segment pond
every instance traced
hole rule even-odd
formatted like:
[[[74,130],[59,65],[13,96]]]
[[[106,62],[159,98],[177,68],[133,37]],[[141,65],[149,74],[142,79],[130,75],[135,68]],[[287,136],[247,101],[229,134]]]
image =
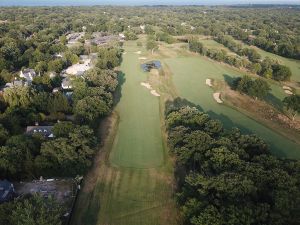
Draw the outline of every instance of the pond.
[[[141,69],[142,68],[144,72],[150,72],[151,69],[160,69],[161,67],[161,62],[156,60],[148,62],[147,62],[141,65]]]

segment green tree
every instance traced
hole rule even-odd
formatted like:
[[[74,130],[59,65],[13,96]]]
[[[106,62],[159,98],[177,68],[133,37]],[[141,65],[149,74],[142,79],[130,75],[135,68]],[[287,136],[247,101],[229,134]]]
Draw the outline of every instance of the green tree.
[[[285,97],[283,101],[283,103],[287,110],[291,113],[292,117],[293,121],[294,120],[297,114],[300,113],[300,95],[290,95],[292,96]]]
[[[249,91],[248,92],[249,95],[255,97],[257,100],[257,98],[262,99],[267,96],[267,95],[271,89],[268,83],[262,79],[256,79],[252,84]]]
[[[47,109],[49,113],[58,113],[56,112],[68,113],[70,110],[70,106],[67,97],[65,96],[60,92],[55,92],[57,93],[52,94],[49,99]]]
[[[30,87],[26,86],[15,86],[8,89],[6,89],[3,95],[5,102],[6,102],[11,106],[21,106],[25,107],[29,106],[31,102],[31,98],[34,92],[33,91]]]
[[[43,143],[41,149],[41,154],[35,158],[35,164],[37,168],[41,174],[65,176],[70,176],[81,175],[85,173],[92,163],[92,158],[94,154],[95,143],[95,138],[94,133],[91,129],[86,126],[80,126],[82,127],[77,127],[69,134],[67,138],[62,137]]]
[[[117,77],[117,73],[111,70],[103,70],[96,68],[95,68],[86,72],[85,76],[88,81],[91,85],[92,86],[104,87],[105,89],[106,90],[110,92],[114,92],[118,84]]]
[[[64,64],[64,61],[61,59],[56,59],[49,61],[48,66],[48,71],[52,71],[58,73],[59,73],[63,70],[65,62]]]
[[[272,66],[273,74],[273,79],[277,80],[278,81],[289,81],[292,74],[290,68],[286,66],[277,64],[276,64]]]
[[[258,63],[255,63],[251,64],[250,70],[252,70],[250,71],[256,74],[259,74],[261,72],[262,68],[260,64]]]
[[[71,132],[75,129],[75,125],[71,122],[67,121],[61,121],[63,122],[56,123],[53,127],[53,133],[55,137],[68,137]]]
[[[62,213],[62,209],[54,199],[50,197],[46,198],[46,199],[38,195],[34,195],[33,197],[15,202],[15,207],[9,216],[11,219],[11,224],[20,225],[62,225],[61,217]]]
[[[151,53],[154,54],[154,51],[158,50],[158,46],[157,42],[156,42],[154,37],[150,36],[148,36],[146,46],[147,50],[151,50]]]
[[[86,122],[91,123],[100,118],[108,114],[110,110],[106,102],[99,97],[98,96],[94,96],[92,97],[88,96],[78,101],[74,109],[76,118],[80,121],[82,122]]]

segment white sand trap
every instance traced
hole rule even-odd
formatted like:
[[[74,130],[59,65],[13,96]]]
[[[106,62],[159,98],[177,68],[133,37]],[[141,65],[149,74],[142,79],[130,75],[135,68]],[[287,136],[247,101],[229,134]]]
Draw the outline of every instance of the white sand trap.
[[[156,90],[151,90],[151,94],[157,97],[158,97],[160,96],[161,95],[157,93]]]
[[[210,86],[211,88],[212,86],[211,79],[206,79],[206,85]]]
[[[127,52],[123,52],[123,55],[127,54]]]
[[[135,52],[135,53],[140,55],[141,53],[141,51],[139,51]]]
[[[289,90],[285,90],[284,92],[289,95],[293,95],[293,92]]]
[[[140,60],[146,60],[148,58],[144,57],[139,57]]]
[[[283,86],[283,89],[286,90],[292,91],[292,88],[288,86]]]
[[[215,99],[217,103],[223,103],[223,102],[220,97],[222,95],[218,92],[213,94],[213,98]]]
[[[149,83],[141,82],[140,84],[150,90],[152,90],[152,88],[150,84]]]

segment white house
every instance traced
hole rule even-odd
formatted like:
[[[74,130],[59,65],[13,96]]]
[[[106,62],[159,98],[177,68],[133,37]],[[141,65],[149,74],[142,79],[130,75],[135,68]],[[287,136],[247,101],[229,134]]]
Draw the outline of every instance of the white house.
[[[40,126],[36,125],[38,126],[27,126],[26,133],[28,135],[41,134],[43,136],[47,138],[53,138],[54,136],[52,131],[53,127],[54,126]]]
[[[33,78],[37,76],[36,72],[32,69],[26,69],[22,71],[21,69],[20,74],[20,78],[24,78],[28,84],[31,84],[33,80]]]
[[[89,70],[91,67],[91,59],[84,59],[81,61],[83,61],[82,63],[78,63],[71,66],[66,69],[65,73],[72,75],[76,75],[79,76],[83,75],[85,71]]]

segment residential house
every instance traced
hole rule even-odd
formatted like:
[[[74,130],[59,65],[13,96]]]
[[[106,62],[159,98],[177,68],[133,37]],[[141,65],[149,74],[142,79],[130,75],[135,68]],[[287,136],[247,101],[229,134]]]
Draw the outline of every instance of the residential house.
[[[47,138],[53,138],[54,136],[52,131],[53,127],[54,126],[41,126],[37,125],[35,126],[27,126],[26,133],[27,135],[40,134],[43,136]]]
[[[85,72],[91,68],[91,59],[87,56],[81,55],[83,56],[80,56],[81,61],[80,62],[73,65],[67,68],[65,72],[66,74],[80,76],[84,74]]]
[[[20,78],[24,78],[25,79],[27,84],[30,85],[32,82],[35,76],[36,78],[37,74],[36,74],[35,70],[31,69],[23,69],[25,70],[21,70],[20,73]]]
[[[77,32],[69,34],[66,36],[66,37],[68,41],[68,44],[74,44],[78,43],[78,42],[85,34],[85,32]]]
[[[0,180],[0,203],[6,202],[12,199],[14,195],[15,192],[14,187],[12,183],[6,180]]]

